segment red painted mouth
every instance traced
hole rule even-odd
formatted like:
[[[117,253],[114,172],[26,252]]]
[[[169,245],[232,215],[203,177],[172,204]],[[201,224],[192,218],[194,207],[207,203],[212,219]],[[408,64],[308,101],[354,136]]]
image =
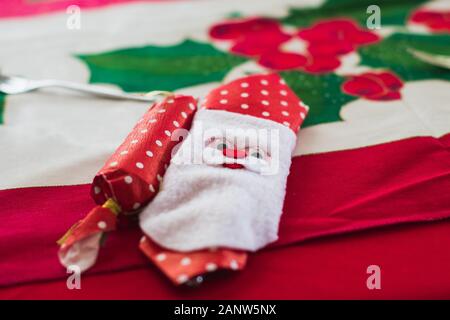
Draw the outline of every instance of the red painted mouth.
[[[224,167],[232,169],[241,169],[245,167],[241,164],[235,163],[228,163],[230,164],[224,163],[223,166]]]

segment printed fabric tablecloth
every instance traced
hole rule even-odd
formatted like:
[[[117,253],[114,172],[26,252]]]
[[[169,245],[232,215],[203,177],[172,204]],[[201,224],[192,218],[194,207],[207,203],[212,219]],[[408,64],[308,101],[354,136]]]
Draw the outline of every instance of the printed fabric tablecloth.
[[[51,89],[19,95],[0,95],[0,298],[127,298],[144,299],[207,298],[211,299],[390,298],[450,298],[450,182],[450,71],[415,59],[411,52],[417,50],[433,54],[450,55],[450,1],[399,0],[395,1],[379,0],[374,8],[372,1],[343,0],[333,1],[256,0],[142,1],[99,0],[45,1],[10,0],[0,2],[0,71],[6,74],[21,75],[35,79],[52,78],[104,85],[129,92],[164,90],[201,96],[219,84],[247,74],[277,71],[310,108],[294,151],[278,241],[250,257],[246,269],[238,273],[219,276],[194,289],[173,286],[138,250],[139,230],[132,224],[111,236],[95,267],[82,277],[82,290],[67,290],[65,269],[58,264],[56,241],[74,221],[84,216],[93,205],[89,195],[89,183],[148,107],[147,103],[108,100]],[[366,285],[373,265],[381,269],[381,289],[371,289]]]

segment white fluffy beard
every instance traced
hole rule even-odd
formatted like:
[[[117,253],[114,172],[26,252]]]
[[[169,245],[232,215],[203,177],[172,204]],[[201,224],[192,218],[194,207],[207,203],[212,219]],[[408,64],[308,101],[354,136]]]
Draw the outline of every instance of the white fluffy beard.
[[[224,111],[200,110],[196,114],[190,134],[177,151],[164,177],[159,193],[140,215],[140,226],[144,233],[163,247],[177,251],[191,251],[214,247],[223,247],[253,251],[257,250],[276,240],[285,192],[286,181],[291,161],[291,153],[295,145],[295,135],[290,129],[271,121]],[[279,133],[277,156],[277,170],[269,174],[261,174],[262,168],[268,165],[266,159],[249,162],[242,159],[232,159],[244,167],[240,169],[231,169],[221,165],[231,160],[206,147],[199,157],[204,161],[198,161],[199,153],[192,157],[189,151],[193,146],[204,147],[204,140],[197,137],[204,136],[199,132],[210,129],[222,131],[236,127],[247,129],[276,129]]]

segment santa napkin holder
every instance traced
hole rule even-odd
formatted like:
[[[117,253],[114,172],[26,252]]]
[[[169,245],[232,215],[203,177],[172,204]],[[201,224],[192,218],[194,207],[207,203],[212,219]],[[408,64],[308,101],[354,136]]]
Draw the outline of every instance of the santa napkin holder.
[[[174,95],[152,105],[94,178],[91,188],[91,195],[97,205],[84,219],[76,223],[60,240],[59,259],[64,266],[77,265],[84,271],[94,264],[106,233],[116,229],[118,215],[138,214],[143,236],[139,247],[174,283],[181,284],[197,277],[220,269],[239,270],[245,266],[248,252],[257,251],[276,240],[292,153],[296,143],[296,135],[307,113],[307,107],[277,74],[245,76],[210,91],[199,107],[197,99],[190,96]]]

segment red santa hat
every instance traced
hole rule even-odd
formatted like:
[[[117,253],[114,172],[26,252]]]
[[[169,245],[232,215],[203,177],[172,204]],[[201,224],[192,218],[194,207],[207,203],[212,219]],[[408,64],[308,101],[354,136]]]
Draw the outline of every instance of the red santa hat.
[[[288,127],[295,133],[297,133],[309,109],[286,84],[282,78],[277,74],[270,74],[264,75],[258,74],[238,79],[212,90],[206,97],[202,106],[204,108],[214,110],[222,110],[261,118],[277,122]]]

